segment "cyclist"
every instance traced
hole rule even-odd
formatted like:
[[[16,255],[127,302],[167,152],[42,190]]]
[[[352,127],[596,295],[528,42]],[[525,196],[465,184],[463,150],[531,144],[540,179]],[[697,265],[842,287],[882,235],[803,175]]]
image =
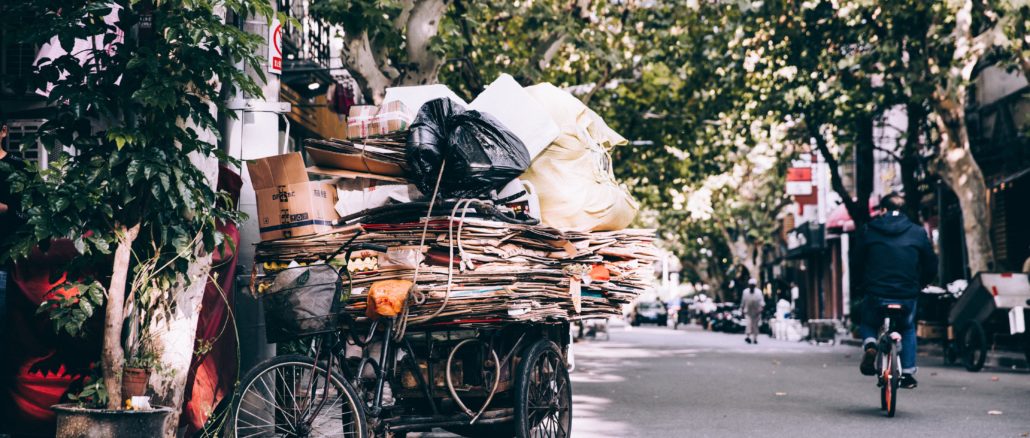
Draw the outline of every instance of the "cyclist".
[[[853,271],[866,295],[860,314],[861,318],[859,331],[864,340],[864,353],[859,370],[864,375],[875,375],[876,339],[883,317],[881,313],[885,304],[901,304],[906,314],[896,325],[902,337],[900,356],[902,368],[901,388],[916,388],[916,340],[915,321],[917,298],[920,291],[937,276],[937,259],[926,232],[902,213],[905,201],[898,193],[890,193],[882,198],[879,204],[879,216],[866,225],[856,241]]]

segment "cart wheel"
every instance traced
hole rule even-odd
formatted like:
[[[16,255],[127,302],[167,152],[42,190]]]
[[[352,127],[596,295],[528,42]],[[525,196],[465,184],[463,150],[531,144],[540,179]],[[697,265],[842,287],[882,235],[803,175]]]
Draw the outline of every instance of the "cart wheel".
[[[255,366],[241,381],[238,394],[231,406],[227,435],[233,437],[268,436],[326,436],[364,438],[367,432],[362,403],[350,385],[336,373],[327,373],[322,364],[317,365],[311,357],[300,355],[285,355],[271,358]]]
[[[518,365],[515,377],[515,436],[519,438],[565,438],[571,436],[572,404],[572,395],[570,379],[561,353],[557,345],[546,339],[538,341],[525,350]]]
[[[975,372],[979,371],[983,368],[987,354],[987,341],[985,333],[981,324],[976,321],[970,321],[962,336],[961,354],[965,368],[971,372]]]
[[[1024,333],[1024,344],[1023,342],[1025,358],[1027,362],[1028,367],[1030,367],[1030,332]]]
[[[947,365],[953,365],[957,362],[959,354],[956,345],[952,342],[946,340],[943,344],[943,349],[944,363]]]

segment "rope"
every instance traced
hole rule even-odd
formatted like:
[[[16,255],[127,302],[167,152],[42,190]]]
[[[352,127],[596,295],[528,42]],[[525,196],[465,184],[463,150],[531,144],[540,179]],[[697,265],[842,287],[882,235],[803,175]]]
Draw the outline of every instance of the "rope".
[[[454,217],[456,216],[458,209],[463,209],[461,219],[459,225],[457,238],[459,250],[459,256],[462,257],[463,261],[459,266],[460,270],[464,271],[464,251],[461,247],[460,240],[462,225],[468,211],[468,206],[475,202],[481,202],[474,199],[461,199],[454,207],[449,218],[448,229],[448,270],[447,285],[443,301],[438,309],[431,315],[415,318],[414,322],[427,322],[439,316],[445,309],[449,302],[449,298],[453,289],[454,255],[455,240],[454,233]]]
[[[422,262],[418,262],[414,272],[411,289],[409,289],[408,300],[405,300],[404,307],[399,319],[397,327],[395,327],[395,339],[399,340],[403,338],[408,324],[409,310],[409,303],[413,295],[420,293],[418,290],[418,278]],[[432,215],[433,207],[439,194],[439,189],[447,160],[442,160],[438,175],[428,207],[420,240],[419,251],[424,247],[430,219]],[[426,301],[422,297],[421,302]]]

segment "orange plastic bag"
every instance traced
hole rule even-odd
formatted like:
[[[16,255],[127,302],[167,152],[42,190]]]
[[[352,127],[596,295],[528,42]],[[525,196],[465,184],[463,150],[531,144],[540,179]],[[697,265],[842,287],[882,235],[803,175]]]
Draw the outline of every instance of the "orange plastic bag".
[[[369,290],[366,310],[366,314],[369,318],[388,317],[395,317],[402,311],[403,307],[413,283],[408,280],[381,280],[373,283]]]

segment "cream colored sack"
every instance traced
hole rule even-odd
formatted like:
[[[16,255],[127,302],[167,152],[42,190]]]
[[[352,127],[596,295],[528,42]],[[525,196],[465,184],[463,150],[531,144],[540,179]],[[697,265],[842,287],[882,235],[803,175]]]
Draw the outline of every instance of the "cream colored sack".
[[[636,216],[639,206],[614,178],[609,150],[615,146],[626,144],[626,139],[610,129],[600,117],[572,95],[548,83],[544,83],[525,88],[548,112],[560,129],[561,135],[536,158],[522,177],[533,184],[539,194],[543,223],[556,228],[590,231],[620,230],[627,227]]]

